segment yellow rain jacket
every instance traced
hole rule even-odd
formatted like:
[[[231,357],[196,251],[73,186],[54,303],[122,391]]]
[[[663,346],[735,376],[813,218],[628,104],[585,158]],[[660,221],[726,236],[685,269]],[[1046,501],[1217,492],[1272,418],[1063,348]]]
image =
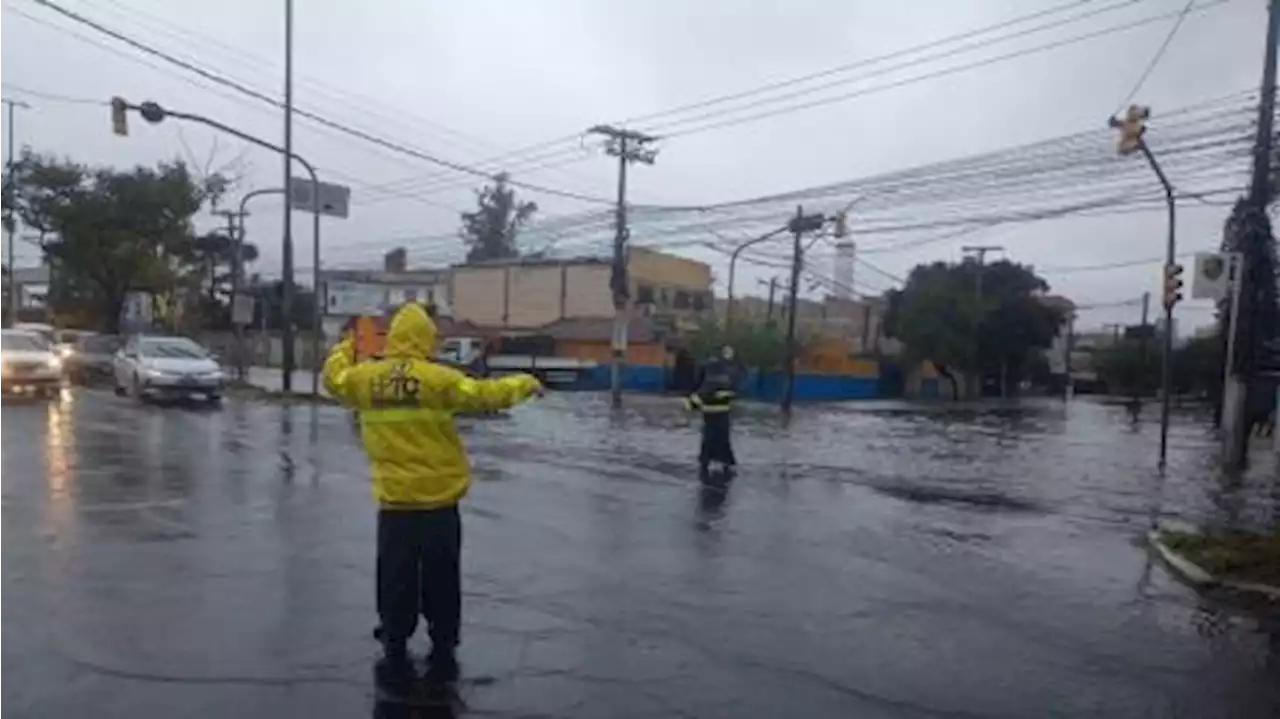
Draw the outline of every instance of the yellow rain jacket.
[[[346,337],[331,352],[322,371],[326,389],[344,404],[358,410],[363,442],[370,461],[375,499],[383,509],[426,509],[456,504],[467,492],[470,482],[469,462],[453,422],[455,412],[482,412],[508,408],[527,399],[541,389],[537,379],[529,375],[515,375],[496,380],[475,380],[453,369],[432,362],[436,340],[437,328],[421,305],[413,303],[400,308],[391,321],[382,358],[354,364],[352,338]]]

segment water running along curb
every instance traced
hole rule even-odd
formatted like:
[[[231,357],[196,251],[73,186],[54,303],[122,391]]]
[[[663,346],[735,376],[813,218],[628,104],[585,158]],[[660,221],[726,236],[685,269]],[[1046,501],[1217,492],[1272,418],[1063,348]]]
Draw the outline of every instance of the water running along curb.
[[[1221,587],[1237,592],[1261,595],[1274,601],[1280,601],[1280,587],[1260,583],[1234,580],[1216,576],[1209,572],[1167,545],[1161,537],[1159,530],[1151,530],[1147,536],[1149,543],[1178,577],[1198,587]]]

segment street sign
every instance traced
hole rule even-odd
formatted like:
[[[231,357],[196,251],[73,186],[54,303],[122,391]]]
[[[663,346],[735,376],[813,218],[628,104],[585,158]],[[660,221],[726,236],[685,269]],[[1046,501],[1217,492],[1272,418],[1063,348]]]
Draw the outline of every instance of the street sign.
[[[246,326],[252,324],[255,312],[255,303],[254,296],[239,294],[234,297],[232,305],[232,324]]]
[[[327,288],[325,314],[332,316],[374,316],[382,313],[388,304],[386,285],[351,282],[329,281],[324,283]]]
[[[1232,258],[1230,253],[1212,252],[1208,253],[1199,253],[1195,256],[1191,298],[1198,299],[1210,299],[1219,301],[1228,297],[1231,284],[1231,262]]]
[[[347,219],[349,211],[350,188],[340,185],[318,182],[320,206],[319,210],[321,214],[342,219]],[[295,177],[290,179],[290,208],[301,211],[312,212],[314,207],[313,192],[313,182],[309,179]]]

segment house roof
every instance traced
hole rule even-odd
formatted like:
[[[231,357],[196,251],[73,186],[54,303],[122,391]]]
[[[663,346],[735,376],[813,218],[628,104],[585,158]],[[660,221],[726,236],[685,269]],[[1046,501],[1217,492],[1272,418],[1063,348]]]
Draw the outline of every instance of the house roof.
[[[611,341],[613,334],[613,318],[568,318],[553,322],[541,328],[539,332],[558,340],[579,341]],[[639,344],[658,342],[659,337],[652,322],[648,318],[634,317],[629,322],[627,342]]]

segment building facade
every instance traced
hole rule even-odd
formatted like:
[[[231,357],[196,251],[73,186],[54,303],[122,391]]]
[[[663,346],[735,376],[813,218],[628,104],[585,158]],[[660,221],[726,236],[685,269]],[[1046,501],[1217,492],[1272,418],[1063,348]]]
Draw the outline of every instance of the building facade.
[[[554,259],[523,259],[455,266],[450,272],[449,304],[455,317],[485,327],[515,330],[534,330],[563,320],[612,318],[615,312],[610,284],[611,268],[610,261],[598,258]],[[677,329],[695,326],[698,317],[712,310],[711,268],[705,263],[643,248],[632,248],[628,263],[632,316]]]

